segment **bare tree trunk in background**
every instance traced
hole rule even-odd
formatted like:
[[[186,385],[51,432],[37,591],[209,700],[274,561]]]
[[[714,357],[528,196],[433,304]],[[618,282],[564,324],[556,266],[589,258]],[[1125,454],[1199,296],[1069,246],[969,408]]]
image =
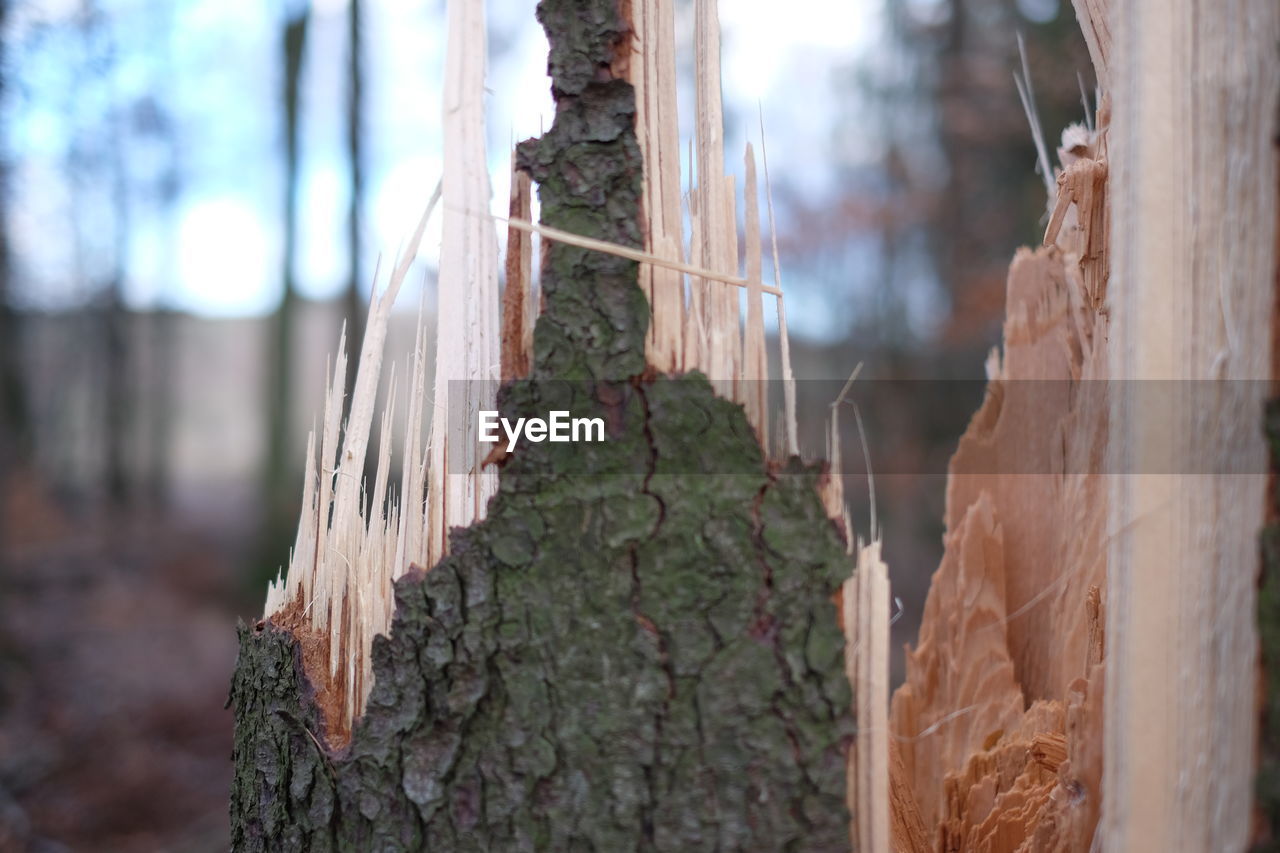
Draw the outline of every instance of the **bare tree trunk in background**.
[[[144,453],[146,497],[154,508],[163,509],[168,502],[174,418],[173,394],[175,313],[167,304],[163,284],[149,315],[150,343],[149,378],[147,393],[149,400],[147,444]],[[181,180],[180,163],[181,147],[173,116],[161,105],[167,103],[178,104],[177,94],[171,87],[156,98],[156,132],[161,138],[167,160],[157,188],[157,199],[166,235],[164,269],[176,270],[178,235],[176,202],[179,196]],[[167,6],[153,18],[156,36],[156,51],[162,55],[162,81],[174,81],[176,68],[168,34],[175,30],[174,11]]]
[[[291,506],[296,499],[295,484],[288,475],[293,466],[293,446],[288,437],[293,396],[291,389],[292,356],[297,295],[294,268],[298,230],[297,201],[299,177],[299,114],[301,70],[311,9],[308,3],[289,18],[285,26],[282,48],[284,82],[282,94],[285,122],[285,176],[284,205],[285,237],[282,268],[282,297],[275,317],[265,401],[267,439],[265,478],[267,548],[273,544],[276,532],[282,531],[290,525]]]
[[[8,219],[10,184],[8,161],[0,156],[0,500],[3,499],[8,472],[29,453],[31,439],[27,398],[21,363],[19,321],[11,300],[12,259],[9,244]],[[9,5],[7,0],[0,0],[0,69],[8,58],[5,54],[6,43],[3,38]],[[0,102],[5,97],[6,77],[0,73]],[[4,536],[3,523],[4,513],[0,511],[0,544]]]
[[[147,390],[149,397],[147,444],[145,451],[145,497],[152,508],[162,509],[168,501],[169,489],[170,455],[172,451],[173,405],[172,393],[174,345],[174,312],[162,305],[156,305],[149,313],[151,359],[149,367],[149,382]]]
[[[363,338],[365,304],[360,292],[361,258],[361,205],[364,187],[362,134],[363,90],[361,32],[361,0],[349,0],[348,12],[349,62],[348,71],[347,140],[350,175],[350,196],[348,216],[348,240],[350,267],[344,302],[349,341],[357,351]],[[354,388],[358,358],[348,359],[347,388]]]
[[[110,66],[107,73],[112,79],[109,123],[114,131],[112,140],[107,141],[110,166],[113,221],[112,275],[105,294],[105,306],[102,316],[104,343],[105,395],[105,482],[107,498],[115,505],[127,505],[132,499],[129,441],[133,431],[135,403],[130,321],[124,302],[124,290],[131,216],[128,178],[124,150],[129,133],[128,112],[114,84],[116,46],[113,38],[109,48]],[[100,10],[95,3],[86,14],[86,31],[99,24]]]
[[[20,452],[29,440],[29,425],[27,421],[27,389],[23,385],[18,342],[18,320],[9,291],[9,283],[13,276],[12,261],[9,250],[9,160],[0,159],[0,428],[3,432],[5,443],[1,447]],[[0,0],[0,33],[4,32],[5,23],[9,10],[8,0]],[[5,41],[0,37],[0,68],[5,64]],[[0,101],[5,97],[5,75],[0,73]]]
[[[19,322],[11,300],[10,286],[12,274],[8,224],[9,192],[9,162],[0,158],[0,464],[4,463],[6,456],[22,456],[30,439],[26,392],[20,361]],[[3,32],[7,18],[8,0],[0,0],[0,36]],[[0,68],[5,64],[5,41],[0,37]],[[6,77],[0,74],[0,100],[5,96]]]
[[[1034,171],[1037,152],[1010,73],[1019,68],[1016,33],[1024,30],[1036,104],[1051,153],[1064,125],[1084,119],[1075,71],[1084,75],[1084,85],[1092,92],[1090,64],[1085,44],[1068,3],[1060,3],[1057,17],[1048,22],[1029,17],[1020,5],[1004,0],[950,0],[924,5],[906,0],[886,0],[891,30],[898,42],[888,53],[914,72],[889,77],[882,96],[888,95],[886,119],[897,123],[922,106],[932,129],[922,134],[912,122],[895,131],[894,157],[900,152],[909,168],[907,188],[933,198],[921,209],[913,204],[907,209],[922,219],[930,258],[948,306],[940,337],[951,358],[976,365],[999,336],[1009,252],[1019,245],[1036,243],[1044,226],[1042,178]],[[943,185],[936,185],[923,165],[939,154],[945,168]],[[884,166],[891,172],[899,167],[890,159]]]
[[[105,394],[104,436],[105,444],[104,473],[107,498],[115,505],[130,503],[131,497],[128,444],[133,403],[130,378],[131,368],[128,318],[123,301],[123,262],[117,258],[101,315],[104,354]],[[125,191],[120,177],[113,176],[113,204],[117,217],[116,227],[125,232],[123,208],[128,204],[121,196]],[[122,247],[123,237],[117,237],[117,255]],[[120,164],[114,163],[113,171],[120,168]],[[119,155],[113,154],[114,161]]]

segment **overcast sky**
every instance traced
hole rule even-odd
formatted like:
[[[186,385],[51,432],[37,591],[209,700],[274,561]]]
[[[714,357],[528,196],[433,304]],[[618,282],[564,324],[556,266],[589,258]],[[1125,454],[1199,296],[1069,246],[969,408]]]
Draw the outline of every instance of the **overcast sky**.
[[[6,152],[13,167],[10,225],[25,303],[45,308],[74,304],[103,285],[83,272],[114,264],[117,234],[125,235],[125,294],[135,307],[162,305],[212,316],[259,314],[272,310],[280,297],[281,207],[280,31],[287,0],[98,0],[103,17],[95,27],[81,26],[82,0],[39,0],[15,5],[7,36],[16,85],[6,87]],[[758,142],[757,106],[763,109],[772,179],[815,203],[834,191],[841,175],[879,156],[877,128],[865,124],[838,137],[860,95],[850,83],[854,66],[878,53],[883,0],[726,0],[720,4],[727,168],[740,174],[744,141]],[[392,256],[414,224],[441,172],[440,99],[445,33],[443,0],[365,0],[366,174],[363,280],[370,283],[379,253]],[[323,298],[338,294],[347,276],[347,169],[345,149],[346,0],[316,0],[306,53],[302,125],[301,245],[297,265],[299,287],[306,297]],[[535,0],[490,0],[489,141],[495,212],[505,213],[511,143],[548,127],[552,112],[543,33],[534,16]],[[127,224],[118,222],[111,200],[111,168],[93,142],[105,133],[121,135],[131,191]],[[798,333],[818,337],[840,332],[823,300],[799,300],[790,313]],[[144,101],[150,95],[174,126],[174,149],[149,131],[144,110],[112,119],[103,105]],[[692,68],[692,3],[682,3],[677,20],[677,49],[683,74]],[[682,155],[692,123],[692,96],[686,81],[681,90]],[[438,219],[424,244],[419,283],[438,255]],[[167,168],[178,178],[175,216],[159,200]],[[1056,14],[1059,0],[1019,0],[1026,13]],[[910,0],[909,7],[927,19],[938,0]],[[820,290],[825,284],[795,276],[797,286]],[[416,307],[416,294],[407,291],[401,302]],[[787,230],[787,210],[779,209],[781,232]],[[79,155],[78,177],[67,167]]]

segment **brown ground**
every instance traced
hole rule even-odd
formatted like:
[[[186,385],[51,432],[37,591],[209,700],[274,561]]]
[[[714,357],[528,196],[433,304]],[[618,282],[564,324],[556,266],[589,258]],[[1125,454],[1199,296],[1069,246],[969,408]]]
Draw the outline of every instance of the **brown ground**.
[[[2,505],[5,536],[0,560],[0,851],[108,850],[115,851],[225,851],[229,843],[227,800],[230,777],[231,715],[224,707],[235,654],[233,606],[246,611],[248,602],[233,604],[234,572],[209,535],[181,529],[173,521],[97,513],[69,514],[31,480],[11,481]]]

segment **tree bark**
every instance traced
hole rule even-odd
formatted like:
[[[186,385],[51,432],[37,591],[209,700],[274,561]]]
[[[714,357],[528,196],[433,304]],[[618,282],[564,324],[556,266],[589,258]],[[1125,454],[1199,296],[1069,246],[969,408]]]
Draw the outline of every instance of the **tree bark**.
[[[843,638],[829,597],[851,569],[842,540],[818,500],[815,471],[797,463],[771,470],[741,407],[716,397],[704,377],[645,377],[644,346],[648,312],[633,262],[570,247],[544,244],[545,309],[537,323],[532,378],[505,384],[498,400],[504,416],[543,415],[552,408],[606,419],[610,434],[602,444],[521,444],[506,462],[487,520],[452,534],[451,554],[429,572],[413,571],[397,583],[392,633],[374,640],[374,687],[347,749],[331,751],[295,638],[269,621],[240,630],[241,649],[231,693],[236,722],[231,813],[236,850],[848,850],[844,758],[851,733],[850,690],[843,671]],[[610,68],[627,35],[615,0],[543,0],[538,12],[549,39],[557,120],[546,136],[521,144],[517,160],[538,183],[544,224],[638,247],[641,157],[633,131],[634,93]]]

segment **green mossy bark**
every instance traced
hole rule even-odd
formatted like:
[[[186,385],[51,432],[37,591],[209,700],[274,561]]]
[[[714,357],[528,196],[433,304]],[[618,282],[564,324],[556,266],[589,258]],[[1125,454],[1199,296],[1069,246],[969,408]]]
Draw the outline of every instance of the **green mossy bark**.
[[[626,81],[612,77],[609,68],[617,51],[626,49],[627,25],[611,0],[542,0],[537,13],[548,35],[556,117],[549,133],[518,145],[517,163],[537,183],[543,224],[633,248],[643,248],[640,211],[643,161],[634,132],[635,101],[633,88]],[[545,258],[540,279],[545,308],[534,329],[534,379],[625,379],[644,371],[644,339],[650,312],[637,282],[635,263],[615,256],[544,241]]]
[[[486,521],[452,534],[450,555],[428,573],[415,572],[396,583],[397,608],[390,635],[373,644],[375,686],[346,751],[330,753],[293,638],[269,623],[244,630],[232,691],[236,722],[231,826],[236,850],[828,851],[849,849],[844,762],[852,727],[841,634],[829,596],[851,569],[842,541],[818,500],[814,470],[770,471],[741,407],[718,398],[702,377],[642,379],[647,309],[631,263],[558,245],[549,251],[543,276],[547,305],[536,330],[534,376],[504,387],[499,404],[508,416],[560,409],[606,418],[609,439],[599,444],[521,444],[507,461]],[[638,246],[639,157],[632,126],[633,92],[607,70],[624,27],[611,0],[544,0],[538,10],[550,40],[558,118],[548,135],[520,146],[520,163],[539,180],[544,222],[595,237]]]
[[[1260,536],[1262,572],[1258,597],[1258,624],[1264,693],[1264,699],[1259,741],[1259,761],[1255,787],[1256,802],[1263,819],[1263,838],[1254,845],[1254,851],[1280,851],[1280,521],[1276,521],[1280,516],[1280,399],[1272,399],[1267,405],[1265,415],[1265,430],[1270,450],[1272,493],[1268,524]]]

